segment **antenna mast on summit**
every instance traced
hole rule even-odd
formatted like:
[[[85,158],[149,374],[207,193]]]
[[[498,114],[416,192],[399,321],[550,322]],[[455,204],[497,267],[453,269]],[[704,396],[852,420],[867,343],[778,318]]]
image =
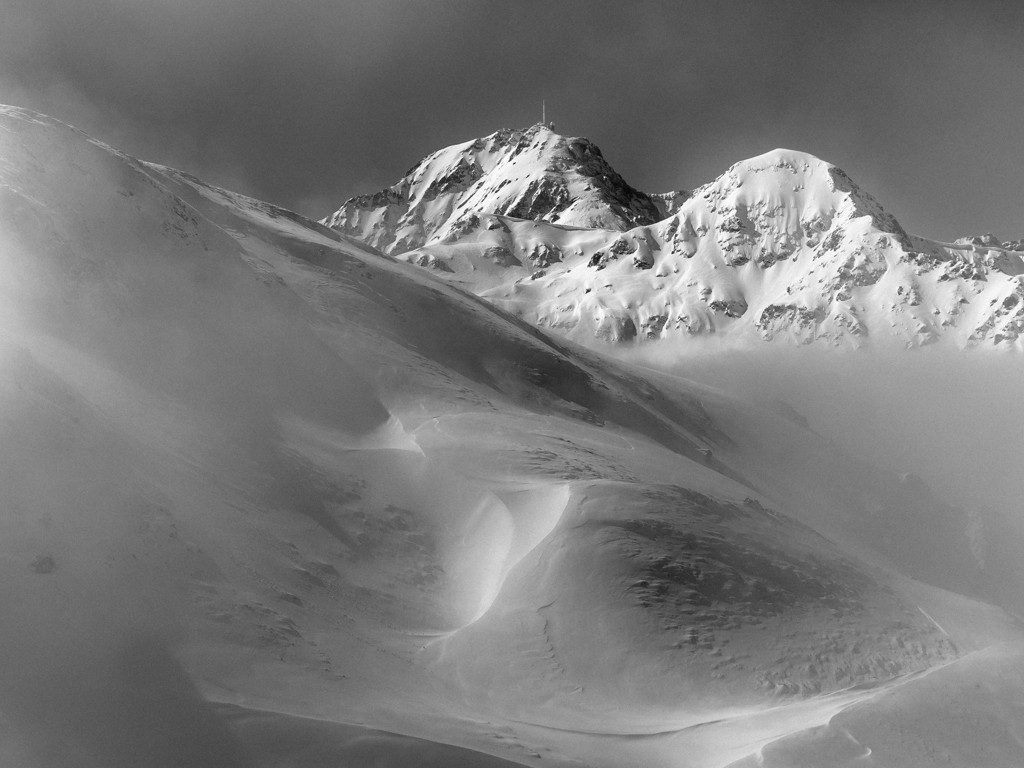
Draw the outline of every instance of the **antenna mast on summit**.
[[[553,131],[554,129],[554,123],[548,123],[546,119],[546,101],[542,99],[542,118],[541,125]]]

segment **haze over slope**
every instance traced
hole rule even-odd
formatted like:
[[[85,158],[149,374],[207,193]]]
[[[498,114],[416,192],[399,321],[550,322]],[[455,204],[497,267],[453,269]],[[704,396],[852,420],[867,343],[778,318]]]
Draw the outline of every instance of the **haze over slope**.
[[[792,414],[659,374],[649,376],[550,336],[451,284],[297,215],[127,157],[55,120],[14,108],[0,110],[0,296],[0,602],[5,614],[0,705],[4,761],[21,766],[108,766],[149,765],[458,764],[715,766],[804,749],[829,760],[837,747],[817,730],[837,715],[861,745],[888,734],[872,717],[897,696],[904,711],[922,711],[920,689],[949,691],[966,679],[1005,681],[978,694],[994,734],[985,748],[1010,765],[1024,757],[1008,725],[1024,715],[1007,671],[1020,664],[1022,635],[1011,617],[993,604],[1021,591],[1013,528],[999,529],[1001,517],[970,516],[934,498],[923,484],[856,462],[800,424]],[[969,743],[973,727],[953,701],[927,717],[946,726],[930,743]],[[904,765],[927,765],[919,751],[897,752]]]
[[[584,139],[561,137],[542,124],[523,131],[507,131],[433,153],[390,190],[351,200],[323,223],[373,244],[406,261],[429,268],[539,326],[589,345],[605,342],[663,341],[670,350],[697,336],[727,337],[735,344],[772,339],[837,346],[923,346],[946,340],[954,346],[998,346],[1020,349],[1024,322],[1024,259],[1019,242],[1003,243],[990,235],[940,243],[912,235],[839,168],[805,153],[781,148],[733,165],[722,176],[692,192],[651,197],[635,191],[601,160],[580,164],[579,157],[601,158],[599,150]]]

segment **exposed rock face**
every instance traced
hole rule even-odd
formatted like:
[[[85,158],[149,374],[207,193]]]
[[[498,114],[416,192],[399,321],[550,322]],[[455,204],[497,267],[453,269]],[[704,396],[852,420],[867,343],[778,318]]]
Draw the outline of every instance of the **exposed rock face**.
[[[663,219],[677,212],[682,205],[692,196],[692,192],[685,190],[672,191],[672,192],[653,194],[651,196],[660,213],[659,219]]]
[[[954,244],[958,246],[965,246],[967,250],[979,255],[984,266],[989,270],[993,270],[1012,276],[1024,274],[1024,245],[1024,240],[1012,241],[1002,243],[991,233],[979,236],[970,236],[958,238]]]
[[[389,189],[350,199],[323,223],[337,230],[360,239],[384,251],[395,254],[441,240],[455,240],[480,226],[478,215],[487,213],[577,227],[595,227],[618,230],[655,222],[682,193],[674,193],[657,202],[650,196],[631,188],[605,160],[598,147],[586,139],[564,137],[539,124],[525,130],[501,130],[489,136],[446,148],[427,157]],[[493,220],[484,226],[494,227]]]
[[[530,251],[529,256],[530,263],[537,268],[546,268],[562,261],[562,252],[557,246],[547,243],[539,243]]]
[[[499,246],[493,246],[484,251],[484,257],[489,259],[498,265],[507,267],[514,266],[522,266],[522,263],[506,248]]]

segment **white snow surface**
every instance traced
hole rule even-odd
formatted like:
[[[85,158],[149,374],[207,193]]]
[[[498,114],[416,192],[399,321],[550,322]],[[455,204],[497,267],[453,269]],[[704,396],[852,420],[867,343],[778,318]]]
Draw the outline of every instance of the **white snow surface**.
[[[0,764],[33,768],[160,766],[519,765],[699,767],[802,764],[930,766],[937,751],[984,754],[986,765],[1024,765],[1019,665],[1024,636],[1008,609],[1022,584],[1014,532],[941,503],[920,481],[855,462],[787,411],[737,399],[680,378],[641,373],[539,330],[456,286],[303,217],[124,155],[55,120],[17,108],[2,108],[0,116],[0,600],[5,618],[0,634]],[[753,210],[758,177],[720,188],[722,200],[748,201],[744,221],[794,232],[821,203],[810,182],[829,169],[823,164],[796,169],[809,187],[798,212]],[[835,221],[869,236],[882,219],[838,176]],[[611,235],[495,216],[513,232],[537,226],[584,244]],[[682,223],[716,219],[701,192],[673,215]],[[775,153],[758,161],[768,191],[788,169]],[[1003,546],[978,550],[978,530]]]
[[[941,243],[910,235],[841,169],[805,153],[780,148],[734,165],[718,179],[692,192],[653,196],[658,219],[632,222],[577,173],[545,158],[558,155],[550,147],[576,143],[535,126],[531,148],[508,163],[478,162],[503,133],[436,152],[391,191],[350,201],[325,223],[455,282],[536,325],[590,346],[655,342],[676,350],[695,337],[713,336],[737,347],[762,340],[849,347],[877,346],[916,347],[938,343],[1021,349],[1024,324],[1024,258],[1018,243],[1003,244],[991,235]],[[460,174],[473,183],[458,195],[440,196],[431,203],[406,202],[407,190],[430,188],[441,169],[446,178]],[[560,214],[509,203],[540,183],[562,190]]]
[[[629,187],[604,159],[598,148],[586,139],[559,136],[548,125],[538,124],[524,130],[504,129],[486,137],[440,149],[416,165],[397,184],[378,193],[350,199],[323,223],[392,254],[427,244],[452,241],[479,225],[479,213],[494,213],[576,227],[622,229],[653,221],[675,201],[671,195],[657,201]]]

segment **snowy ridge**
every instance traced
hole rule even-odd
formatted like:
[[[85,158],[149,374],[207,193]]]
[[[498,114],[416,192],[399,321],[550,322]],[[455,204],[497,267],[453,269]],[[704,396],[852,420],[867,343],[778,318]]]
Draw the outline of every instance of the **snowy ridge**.
[[[400,252],[431,243],[452,241],[479,225],[479,213],[495,213],[523,219],[533,219],[569,226],[619,230],[658,220],[674,198],[657,201],[629,186],[604,159],[599,149],[586,139],[562,137],[545,125],[537,124],[525,130],[503,129],[489,136],[442,149],[413,167],[398,183],[378,193],[351,198],[323,223],[349,235],[355,236],[388,253]]]
[[[918,480],[862,464],[810,430],[798,415],[665,374],[645,373],[542,332],[454,286],[293,213],[116,152],[63,124],[28,111],[0,107],[0,599],[6,610],[0,640],[0,765],[44,767],[179,765],[245,768],[274,764],[389,765],[717,768],[729,764],[840,765],[844,751],[887,734],[886,701],[900,697],[894,759],[911,768],[933,766],[933,744],[978,745],[979,721],[991,765],[1023,765],[1021,679],[1024,634],[999,605],[1020,607],[1020,532],[942,503]],[[563,233],[585,250],[611,234],[486,214],[524,242],[532,231]],[[628,259],[622,255],[582,269],[611,274]],[[454,265],[474,264],[469,242]],[[937,736],[919,721],[936,711]],[[514,268],[491,263],[495,279]]]
[[[325,222],[415,264],[432,269],[531,322],[584,343],[659,340],[681,343],[689,337],[714,334],[741,342],[748,339],[860,347],[869,344],[922,346],[949,339],[953,344],[1020,347],[1024,326],[1024,266],[1019,243],[1002,244],[992,236],[965,238],[949,244],[912,236],[843,170],[808,154],[781,148],[736,164],[716,180],[692,192],[634,197],[628,210],[599,188],[580,187],[578,170],[548,163],[543,174],[508,182],[515,160],[507,166],[479,165],[475,148],[494,146],[498,135],[433,154],[397,187],[373,197],[356,198]],[[443,177],[447,186],[457,177],[464,193],[435,197],[432,208],[420,202],[429,195],[410,191],[437,188],[437,177],[426,174],[437,167],[466,169]],[[533,157],[542,147],[572,148],[583,140],[562,138],[537,125],[523,136]],[[542,188],[560,190],[551,197],[523,195],[543,178]],[[413,200],[395,222],[400,201]],[[658,220],[654,221],[644,201],[653,203]]]

